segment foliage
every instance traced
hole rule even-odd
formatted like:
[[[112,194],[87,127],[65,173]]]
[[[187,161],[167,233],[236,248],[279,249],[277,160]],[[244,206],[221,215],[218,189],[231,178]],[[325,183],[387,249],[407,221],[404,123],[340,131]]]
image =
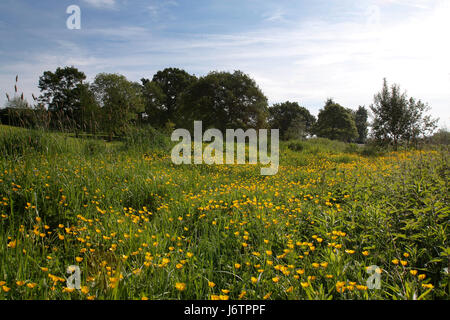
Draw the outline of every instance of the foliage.
[[[202,121],[205,128],[215,128],[225,132],[226,129],[249,128],[260,128],[265,127],[267,116],[267,99],[256,84],[254,80],[240,71],[235,71],[234,73],[224,72],[211,72],[206,76],[201,78],[186,90],[181,98],[182,104],[181,116],[179,120],[185,127],[188,122],[191,127],[194,120]]]
[[[432,133],[435,129],[437,120],[424,113],[429,110],[429,106],[419,100],[417,101],[413,98],[408,98],[406,93],[401,93],[400,87],[395,84],[389,88],[386,78],[384,79],[382,91],[376,94],[374,98],[374,104],[370,106],[374,116],[372,127],[373,135],[374,139],[380,144],[384,145],[393,144],[395,148],[402,142],[417,144],[418,139]]]
[[[336,103],[332,100],[328,99],[324,108],[319,111],[318,119],[314,130],[317,136],[334,140],[347,141],[347,143],[358,136],[356,125],[351,113],[347,109]]]
[[[302,138],[306,138],[306,136],[313,134],[312,129],[315,123],[315,117],[305,108],[300,106],[295,102],[291,102],[287,101],[287,102],[276,104],[269,108],[269,128],[280,129],[280,135],[281,139],[285,140]]]
[[[367,157],[348,152],[346,143],[319,138],[296,142],[282,142],[280,149],[280,169],[276,176],[260,176],[260,165],[174,166],[168,148],[138,149],[154,132],[149,127],[128,135],[136,142],[120,141],[112,143],[71,138],[61,134],[52,134],[0,126],[1,146],[19,146],[23,149],[13,157],[2,150],[0,160],[0,299],[243,299],[256,300],[273,299],[449,299],[450,287],[448,271],[449,245],[448,151],[398,151]],[[81,291],[66,288],[66,270],[69,265],[78,265],[81,271]],[[369,289],[367,267],[377,265],[381,281],[380,289]]]
[[[92,86],[96,99],[102,110],[102,128],[108,135],[110,142],[115,133],[123,132],[132,120],[136,120],[137,113],[143,111],[143,104],[142,93],[138,84],[133,83],[127,80],[125,76],[116,74],[102,74],[97,75]]]

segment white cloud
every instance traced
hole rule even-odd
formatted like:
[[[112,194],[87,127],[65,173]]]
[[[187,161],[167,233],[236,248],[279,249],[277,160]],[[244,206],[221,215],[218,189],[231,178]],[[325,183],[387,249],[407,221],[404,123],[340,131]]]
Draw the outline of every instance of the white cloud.
[[[116,1],[114,0],[84,0],[82,1],[94,7],[99,8],[115,8],[116,4]]]

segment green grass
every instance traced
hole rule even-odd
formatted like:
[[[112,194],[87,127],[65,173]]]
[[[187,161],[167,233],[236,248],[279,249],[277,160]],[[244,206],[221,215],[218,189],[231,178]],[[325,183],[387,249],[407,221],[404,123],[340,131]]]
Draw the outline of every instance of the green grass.
[[[448,151],[405,151],[367,154],[346,144],[322,139],[281,143],[279,173],[274,176],[260,176],[260,166],[247,165],[219,166],[196,165],[174,166],[170,159],[170,140],[156,131],[132,132],[124,139],[112,143],[90,139],[78,139],[61,134],[0,127],[0,299],[11,299],[210,299],[449,299],[449,276],[444,270],[449,265],[448,222]],[[71,265],[80,266],[83,291],[65,289],[66,268]],[[381,289],[367,289],[367,266],[378,265],[381,271]],[[185,290],[177,290],[177,283],[185,284]]]

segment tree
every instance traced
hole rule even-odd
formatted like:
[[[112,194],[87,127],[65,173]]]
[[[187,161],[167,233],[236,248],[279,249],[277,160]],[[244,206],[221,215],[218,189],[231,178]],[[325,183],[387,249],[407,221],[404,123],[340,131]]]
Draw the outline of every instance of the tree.
[[[427,134],[431,134],[436,128],[437,119],[433,119],[424,113],[429,110],[428,105],[414,99],[407,97],[406,93],[401,93],[400,87],[395,84],[389,88],[386,78],[384,79],[382,90],[374,96],[374,103],[370,107],[374,115],[374,119],[372,125],[372,134],[375,141],[382,145],[393,144],[396,149],[401,142],[411,143],[409,142],[417,142],[418,138]]]
[[[122,132],[131,121],[136,119],[138,113],[143,111],[144,106],[141,92],[139,84],[128,81],[125,76],[117,74],[107,74],[103,73],[97,75],[92,86],[97,101],[101,109],[101,126],[108,136],[110,142],[113,135]]]
[[[286,140],[294,138],[305,138],[307,135],[312,134],[312,129],[316,119],[306,108],[300,106],[295,102],[291,102],[287,101],[287,102],[276,104],[269,108],[269,127],[280,130],[280,135],[281,139]]]
[[[366,142],[368,133],[368,110],[363,106],[359,106],[359,107],[354,113],[354,119],[355,123],[358,133],[358,137],[356,138],[356,142],[362,144]]]
[[[224,72],[212,72],[201,78],[187,89],[181,99],[182,103],[181,118],[182,123],[192,123],[194,119],[203,121],[203,127],[208,127],[217,128],[223,132],[227,129],[248,128],[261,128],[266,127],[267,116],[268,112],[267,107],[267,99],[256,84],[254,80],[240,71],[235,71],[234,73]]]
[[[158,110],[158,117],[159,125],[164,126],[168,121],[177,123],[179,105],[178,100],[182,93],[198,79],[185,71],[177,68],[167,68],[157,72],[153,77],[152,82],[160,88],[163,94],[159,96],[163,99],[158,104],[156,110]],[[145,86],[149,79],[142,79],[143,85]]]
[[[314,130],[317,136],[335,140],[339,140],[349,142],[358,136],[358,134],[354,119],[350,111],[335,102],[331,99],[328,99],[324,108],[319,111],[318,119]]]
[[[38,100],[39,102],[47,105],[49,110],[57,114],[61,126],[67,126],[79,121],[74,115],[80,106],[79,100],[80,98],[80,87],[86,78],[85,74],[73,66],[71,67],[57,68],[56,72],[46,71],[39,79],[39,87],[42,93]]]
[[[91,85],[87,84],[80,85],[80,99],[79,103],[80,105],[78,109],[79,113],[76,117],[80,119],[80,130],[88,132],[95,134],[99,128],[100,124],[99,120],[101,115],[100,111],[100,107],[96,99],[95,94]]]
[[[154,81],[150,81],[146,79],[142,79],[142,91],[144,103],[145,121],[149,123],[153,126],[158,126],[160,127],[168,123],[167,118],[166,109],[164,104],[166,100],[166,96],[163,91],[158,84]]]

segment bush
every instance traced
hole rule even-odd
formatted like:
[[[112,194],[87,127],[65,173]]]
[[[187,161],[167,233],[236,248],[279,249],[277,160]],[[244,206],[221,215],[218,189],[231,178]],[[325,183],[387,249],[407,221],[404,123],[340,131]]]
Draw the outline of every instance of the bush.
[[[302,142],[298,141],[290,141],[288,145],[288,149],[293,150],[291,151],[296,151],[300,152],[301,151],[304,149],[304,144]]]

